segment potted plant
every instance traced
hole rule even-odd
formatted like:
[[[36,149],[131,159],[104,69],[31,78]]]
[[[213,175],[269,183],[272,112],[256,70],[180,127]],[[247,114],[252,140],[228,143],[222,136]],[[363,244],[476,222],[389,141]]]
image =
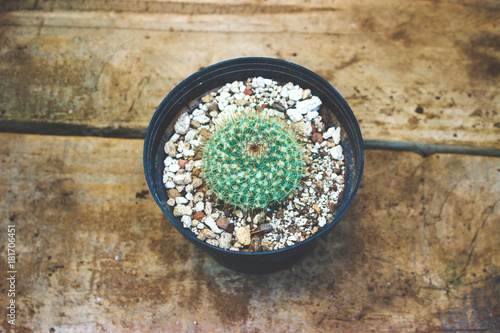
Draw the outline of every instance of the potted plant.
[[[361,134],[355,117],[343,98],[324,79],[304,68],[282,60],[263,58],[243,58],[223,62],[206,68],[192,75],[177,86],[162,102],[153,117],[147,131],[144,150],[144,163],[146,178],[153,197],[167,217],[185,237],[208,252],[221,263],[236,270],[252,273],[268,272],[288,266],[304,253],[313,248],[318,238],[331,231],[338,222],[352,201],[361,181],[364,155]],[[284,232],[278,222],[288,219],[297,233]],[[324,177],[335,180],[324,185]],[[315,176],[311,180],[311,170],[315,170]],[[334,201],[327,200],[334,195]]]

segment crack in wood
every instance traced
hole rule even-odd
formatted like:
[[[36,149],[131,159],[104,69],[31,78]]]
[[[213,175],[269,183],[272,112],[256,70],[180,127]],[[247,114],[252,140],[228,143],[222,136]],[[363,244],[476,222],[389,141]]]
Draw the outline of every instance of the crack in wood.
[[[73,136],[97,136],[107,138],[140,139],[145,138],[146,128],[138,127],[129,127],[112,125],[99,127],[94,127],[83,124],[51,123],[53,122],[34,121],[2,120],[0,123],[0,132],[26,134]],[[404,151],[416,153],[425,158],[434,154],[456,154],[481,156],[500,157],[500,149],[488,147],[460,145],[440,144],[430,144],[414,142],[375,140],[368,139],[363,141],[365,150],[375,150]],[[142,82],[145,82],[141,90],[129,109],[128,113],[133,109],[135,101],[141,96],[143,91],[149,82],[151,75],[143,78]],[[88,133],[100,133],[100,135],[88,135]]]
[[[137,100],[140,98],[145,88],[149,83],[150,81],[151,75],[150,73],[147,77],[143,77],[143,78],[139,83],[139,87],[142,83],[143,85],[137,96],[132,102],[130,107],[127,113],[130,113],[133,109]]]
[[[460,273],[451,281],[450,280],[450,284],[452,284],[456,281],[457,281],[463,277],[470,262],[471,261],[474,250],[475,250],[477,237],[482,229],[483,229],[489,217],[494,211],[494,209],[496,205],[500,200],[496,200],[494,204],[486,207],[481,215],[485,216],[481,225],[476,231],[476,232],[469,246],[470,248],[469,254],[467,259]]]

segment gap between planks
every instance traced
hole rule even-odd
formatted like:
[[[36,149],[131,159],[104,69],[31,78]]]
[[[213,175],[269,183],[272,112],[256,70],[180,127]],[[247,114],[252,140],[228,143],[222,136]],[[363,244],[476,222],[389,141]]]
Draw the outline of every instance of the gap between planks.
[[[137,128],[105,127],[99,128],[82,125],[42,122],[8,121],[4,121],[0,123],[0,132],[9,133],[25,134],[66,136],[89,137],[115,138],[126,139],[144,139],[147,130],[143,128]],[[427,157],[436,154],[453,154],[500,157],[500,149],[489,147],[462,145],[438,144],[430,144],[423,142],[393,141],[385,140],[363,139],[365,150],[380,150],[413,152],[423,157]]]

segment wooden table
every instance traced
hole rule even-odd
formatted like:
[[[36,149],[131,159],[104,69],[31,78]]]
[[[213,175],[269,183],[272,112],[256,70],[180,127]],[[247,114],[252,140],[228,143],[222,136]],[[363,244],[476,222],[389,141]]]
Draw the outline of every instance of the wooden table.
[[[237,332],[500,331],[500,19],[499,2],[467,0],[436,2],[289,0],[252,0],[88,1],[0,0],[0,189],[1,307],[0,332]],[[288,60],[309,68],[327,79],[347,100],[358,119],[367,146],[365,171],[360,191],[341,223],[329,237],[325,251],[310,254],[290,269],[268,275],[250,276],[226,269],[184,239],[167,220],[149,194],[142,168],[142,139],[151,116],[162,99],[176,84],[202,67],[224,60],[244,56],[266,56]],[[15,297],[8,296],[8,225],[15,225]],[[16,326],[10,326],[6,312],[10,299],[16,300]]]

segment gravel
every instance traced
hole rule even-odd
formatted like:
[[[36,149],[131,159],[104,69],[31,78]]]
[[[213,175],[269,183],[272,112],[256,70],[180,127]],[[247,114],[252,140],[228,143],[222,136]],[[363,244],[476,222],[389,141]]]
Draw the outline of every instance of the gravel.
[[[179,117],[174,126],[175,132],[164,146],[165,155],[163,180],[168,196],[167,204],[172,207],[174,216],[179,217],[184,228],[190,229],[201,240],[225,250],[238,251],[270,251],[293,245],[310,237],[326,226],[332,221],[335,210],[342,197],[346,173],[342,145],[342,128],[325,124],[322,116],[326,113],[319,98],[313,95],[310,89],[304,89],[292,83],[281,84],[270,79],[259,77],[242,81],[229,83],[219,89],[202,96],[197,104],[190,110]],[[198,148],[209,135],[214,126],[234,113],[247,112],[251,109],[257,109],[271,117],[279,117],[291,125],[301,136],[308,160],[307,176],[293,197],[280,204],[270,207],[263,211],[251,214],[230,208],[218,202],[212,192],[205,187],[199,169],[203,162],[196,158]]]

